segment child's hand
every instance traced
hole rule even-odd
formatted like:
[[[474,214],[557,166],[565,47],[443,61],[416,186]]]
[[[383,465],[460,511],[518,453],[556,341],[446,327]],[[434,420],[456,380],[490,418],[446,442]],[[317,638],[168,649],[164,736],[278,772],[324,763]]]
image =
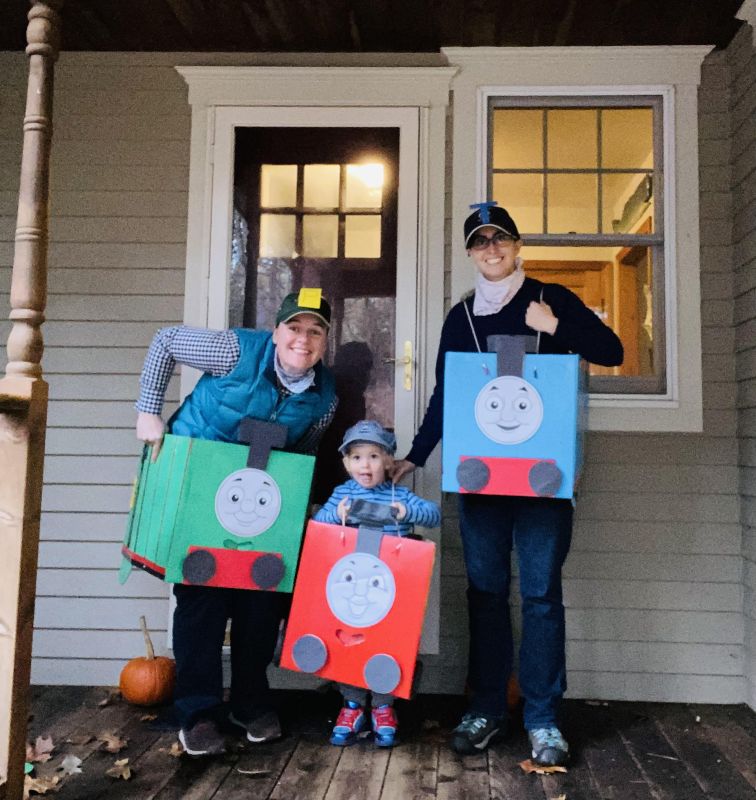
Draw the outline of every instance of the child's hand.
[[[337,507],[337,513],[342,523],[342,524],[346,524],[347,515],[349,510],[351,506],[349,499],[345,497],[339,503]]]
[[[391,504],[391,507],[397,510],[397,513],[396,517],[397,521],[402,521],[406,517],[407,513],[406,507],[403,503],[396,501]]]

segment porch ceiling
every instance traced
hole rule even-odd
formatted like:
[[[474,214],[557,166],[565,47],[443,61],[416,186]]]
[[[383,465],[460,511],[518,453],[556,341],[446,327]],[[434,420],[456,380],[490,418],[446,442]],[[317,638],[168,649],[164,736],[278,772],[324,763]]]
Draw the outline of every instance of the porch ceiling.
[[[434,52],[443,46],[507,46],[709,44],[725,47],[741,23],[734,17],[743,0],[127,0],[66,0],[63,9],[63,50],[120,51],[201,51]],[[29,0],[3,0],[0,4],[0,50],[21,50],[25,45],[25,27]]]

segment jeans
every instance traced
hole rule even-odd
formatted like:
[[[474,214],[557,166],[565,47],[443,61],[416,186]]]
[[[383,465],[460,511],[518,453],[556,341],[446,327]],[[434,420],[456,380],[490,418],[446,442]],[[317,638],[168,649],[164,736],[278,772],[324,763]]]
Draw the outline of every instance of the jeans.
[[[468,580],[468,600],[470,639],[468,684],[472,693],[470,711],[488,717],[506,717],[506,687],[513,665],[513,646],[509,604],[512,545],[517,551],[522,611],[522,631],[519,665],[519,683],[524,702],[524,723],[528,730],[557,722],[560,703],[566,687],[564,607],[562,601],[561,568],[568,553],[571,539],[573,509],[570,500],[462,494],[459,498],[461,535]]]
[[[238,720],[247,721],[271,709],[267,669],[272,659],[278,635],[280,621],[286,612],[291,596],[272,592],[175,584],[174,589],[176,600],[173,629],[173,646],[177,669],[174,702],[181,728],[189,728],[200,718],[212,717],[223,701],[222,651],[227,620],[231,618],[231,711]]]

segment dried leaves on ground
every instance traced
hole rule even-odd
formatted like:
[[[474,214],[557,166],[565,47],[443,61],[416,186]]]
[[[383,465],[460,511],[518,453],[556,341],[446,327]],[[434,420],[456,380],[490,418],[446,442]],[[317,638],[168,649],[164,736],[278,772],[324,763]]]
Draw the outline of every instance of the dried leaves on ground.
[[[111,753],[118,753],[127,746],[128,740],[120,738],[116,733],[108,731],[100,733],[97,737],[98,741],[103,743],[103,749]]]
[[[107,770],[105,774],[116,779],[130,780],[132,776],[132,772],[128,763],[130,759],[126,758],[115,761],[113,766]]]
[[[544,774],[563,773],[567,773],[567,768],[563,766],[543,766],[536,763],[529,759],[519,762],[519,765],[524,772],[529,773]]]
[[[61,778],[58,776],[42,777],[34,777],[26,774],[24,782],[24,791],[23,796],[24,800],[28,800],[31,794],[44,795],[51,791],[57,791]]]
[[[34,763],[43,763],[47,761],[51,758],[54,748],[54,744],[51,737],[46,737],[38,736],[34,743],[27,743],[26,750],[26,761]]]

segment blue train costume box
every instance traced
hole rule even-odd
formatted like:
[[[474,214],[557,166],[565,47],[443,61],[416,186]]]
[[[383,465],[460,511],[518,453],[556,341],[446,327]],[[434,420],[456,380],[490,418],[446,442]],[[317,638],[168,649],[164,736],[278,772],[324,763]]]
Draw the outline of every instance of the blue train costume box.
[[[149,446],[144,450],[130,510],[122,554],[121,583],[127,579],[133,564],[172,583],[292,592],[312,479],[314,457],[272,450],[285,444],[286,426],[254,420],[242,420],[239,437],[248,444],[227,443],[166,434],[158,459],[153,464]]]
[[[581,472],[583,451],[582,438],[587,410],[586,373],[578,355],[535,354],[527,352],[535,343],[535,337],[513,336],[491,336],[488,343],[489,353],[448,352],[445,361],[442,489],[449,492],[565,498],[574,496]]]

